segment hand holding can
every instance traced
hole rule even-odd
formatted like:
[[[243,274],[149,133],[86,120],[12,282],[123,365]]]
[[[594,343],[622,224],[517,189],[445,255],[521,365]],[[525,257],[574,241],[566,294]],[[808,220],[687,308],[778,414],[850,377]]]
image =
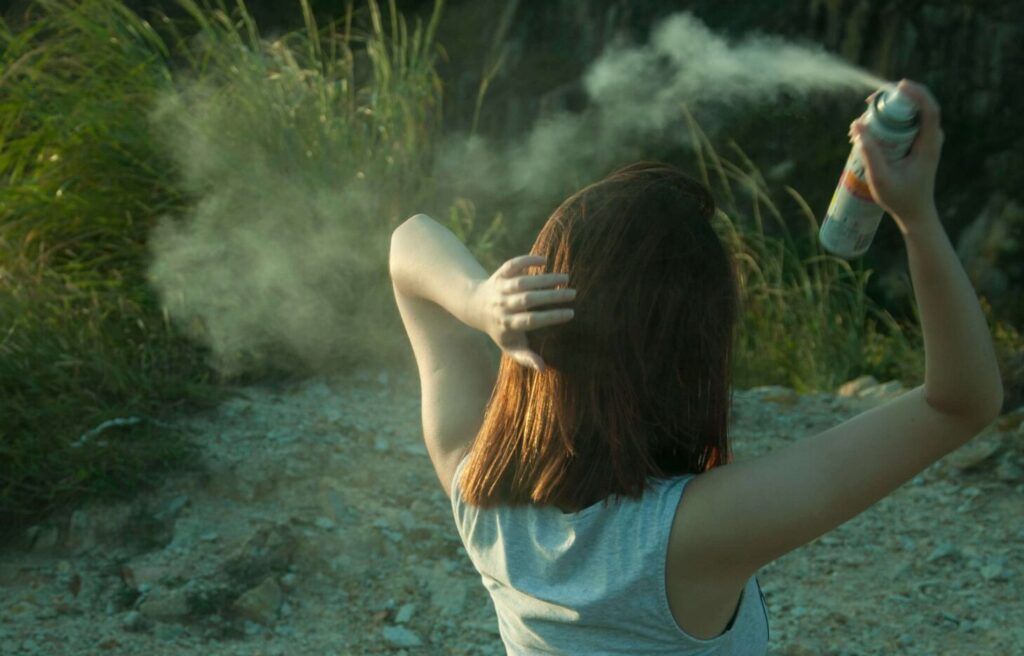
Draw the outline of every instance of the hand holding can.
[[[889,212],[903,233],[917,221],[934,215],[934,197],[935,177],[944,138],[940,123],[940,109],[932,94],[925,87],[903,79],[896,88],[913,100],[918,108],[920,128],[906,156],[893,162],[886,158],[879,140],[865,126],[861,117],[850,126],[855,143],[859,143],[866,171],[866,179],[876,203]]]
[[[912,150],[927,150],[913,145],[919,132],[921,105],[930,99],[928,140],[937,124],[937,106],[924,89],[905,80],[901,84],[884,87],[868,98],[868,110],[850,126],[853,146],[819,232],[819,239],[827,251],[848,259],[862,256],[870,246],[885,211],[895,212],[918,207],[903,191],[908,185],[920,182],[922,164],[929,156],[917,153],[911,160],[915,163],[908,168],[904,160]],[[872,186],[867,169],[870,157],[877,187]],[[913,170],[915,174],[909,178],[901,172]],[[934,190],[933,180],[929,189]],[[930,172],[934,178],[934,166]]]

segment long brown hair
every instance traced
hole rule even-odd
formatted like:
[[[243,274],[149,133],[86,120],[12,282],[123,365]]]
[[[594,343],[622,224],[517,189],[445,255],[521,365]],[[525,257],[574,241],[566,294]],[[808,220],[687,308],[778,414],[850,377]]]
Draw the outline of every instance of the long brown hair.
[[[735,263],[710,223],[716,207],[707,187],[664,163],[642,162],[621,169],[572,195],[549,217],[530,253],[547,257],[545,271],[569,273],[569,286],[577,290],[574,318],[569,323],[528,332],[528,340],[548,368],[540,374],[503,356],[494,390],[459,481],[465,501],[483,507],[505,504],[535,503],[575,511],[613,495],[640,497],[648,479],[703,472],[731,460],[727,432],[731,390],[731,357],[739,300]]]

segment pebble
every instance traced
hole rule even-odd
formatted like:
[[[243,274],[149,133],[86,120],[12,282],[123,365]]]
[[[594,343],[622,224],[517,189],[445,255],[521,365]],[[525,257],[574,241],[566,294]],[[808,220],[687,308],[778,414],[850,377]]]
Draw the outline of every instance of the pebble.
[[[407,603],[401,607],[396,615],[395,620],[396,624],[403,624],[409,621],[412,617],[416,610],[417,606],[415,603]]]
[[[139,611],[133,610],[126,613],[121,619],[121,623],[124,628],[129,631],[136,631],[141,629],[144,623],[143,615]]]
[[[337,527],[337,523],[328,518],[320,516],[315,519],[314,524],[319,528],[327,530],[331,530]]]
[[[931,563],[935,562],[944,558],[956,556],[957,554],[957,548],[951,542],[944,542],[937,545],[926,558],[926,562]]]
[[[386,641],[394,646],[401,647],[417,647],[423,644],[418,635],[412,631],[403,627],[390,626],[383,628],[383,635]]]
[[[878,381],[872,376],[866,375],[851,380],[839,386],[836,393],[841,397],[851,397],[856,396],[861,391],[878,385]]]

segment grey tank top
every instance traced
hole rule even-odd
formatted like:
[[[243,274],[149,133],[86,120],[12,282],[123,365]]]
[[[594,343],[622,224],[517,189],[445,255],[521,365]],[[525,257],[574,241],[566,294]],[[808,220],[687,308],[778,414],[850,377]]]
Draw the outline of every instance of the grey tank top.
[[[683,491],[692,475],[669,479],[652,479],[641,499],[616,497],[570,514],[556,508],[527,505],[483,509],[464,503],[457,484],[466,459],[456,469],[451,500],[457,529],[468,553],[494,603],[501,637],[509,655],[561,654],[612,655],[665,654],[703,656],[762,656],[767,653],[768,619],[757,577],[751,577],[743,590],[736,613],[725,633],[705,641],[689,635],[677,625],[668,605],[664,574],[670,529]]]

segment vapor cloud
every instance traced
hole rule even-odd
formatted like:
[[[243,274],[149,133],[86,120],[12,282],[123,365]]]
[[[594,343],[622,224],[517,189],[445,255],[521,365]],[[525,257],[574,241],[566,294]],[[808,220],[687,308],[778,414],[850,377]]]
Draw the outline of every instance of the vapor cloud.
[[[226,370],[243,369],[250,363],[296,360],[316,367],[330,366],[337,355],[379,345],[381,321],[394,306],[389,287],[374,297],[360,288],[386,275],[387,238],[375,226],[385,192],[354,177],[360,163],[337,164],[343,153],[322,161],[270,146],[278,135],[236,133],[229,103],[219,101],[216,92],[193,87],[167,98],[155,117],[197,203],[190,215],[165,221],[153,235],[151,277],[173,318],[196,329]],[[706,128],[716,106],[763,106],[776,101],[781,93],[796,95],[874,89],[885,83],[818,48],[758,34],[729,43],[690,14],[676,14],[657,24],[645,45],[609,47],[586,71],[580,82],[589,100],[585,112],[545,115],[529,133],[510,143],[496,143],[477,137],[450,135],[438,148],[431,176],[439,188],[482,204],[501,205],[511,228],[537,225],[566,194],[627,160],[642,158],[652,144],[685,143],[689,136],[681,109],[684,102]]]

